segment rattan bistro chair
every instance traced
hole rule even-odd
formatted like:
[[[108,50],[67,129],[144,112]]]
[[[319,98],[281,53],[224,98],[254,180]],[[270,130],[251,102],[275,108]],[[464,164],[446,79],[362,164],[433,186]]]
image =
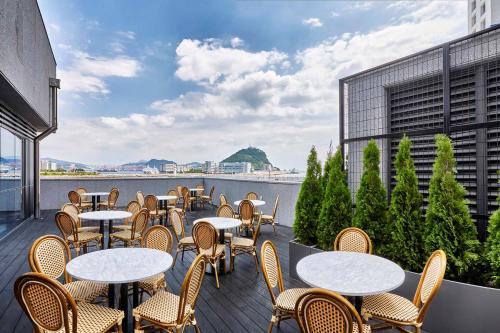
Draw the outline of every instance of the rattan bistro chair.
[[[372,243],[368,234],[361,229],[354,227],[350,227],[344,229],[339,233],[334,241],[333,246],[334,251],[340,251],[355,252],[371,254],[372,252]]]
[[[173,267],[175,266],[176,260],[179,252],[182,252],[181,256],[181,260],[183,260],[185,251],[196,251],[196,246],[192,237],[190,236],[185,236],[185,230],[181,215],[178,211],[174,210],[169,211],[170,216],[169,219],[174,231],[174,233],[177,243],[177,247],[176,252],[173,263]]]
[[[195,309],[196,301],[200,291],[204,276],[206,267],[206,257],[199,255],[195,259],[188,270],[181,286],[180,295],[176,295],[164,290],[160,290],[156,294],[133,310],[135,332],[143,332],[148,328],[164,330],[168,332],[185,332],[186,326],[194,326],[196,332],[200,333],[195,317]],[[140,325],[144,322],[145,326]]]
[[[50,332],[65,333],[90,332],[94,333],[115,332],[122,333],[122,321],[124,317],[124,312],[122,311],[84,302],[80,302],[77,304],[71,294],[56,280],[42,273],[34,273],[30,272],[22,275],[16,279],[14,286],[15,295],[18,302],[32,324],[35,332]]]
[[[154,195],[146,195],[144,203],[144,207],[148,209],[149,211],[149,215],[153,225],[154,225],[156,219],[159,223],[164,220],[164,217],[166,220],[166,212],[165,210],[161,210],[160,211],[157,197]]]
[[[214,226],[208,222],[204,221],[200,221],[193,226],[192,233],[193,239],[195,243],[197,252],[199,254],[206,256],[207,260],[212,266],[215,274],[216,282],[216,287],[219,288],[218,268],[217,264],[219,260],[225,260],[225,244],[218,244],[218,233]],[[223,266],[224,272],[226,271],[225,265]]]
[[[423,320],[430,305],[440,288],[446,269],[447,262],[446,255],[443,250],[437,250],[431,255],[426,264],[422,274],[414,297],[413,302],[396,294],[388,293],[364,297],[363,300],[363,313],[374,319],[383,321],[382,325],[374,326],[374,328],[390,327],[391,326],[398,328],[398,330],[409,333],[410,331],[404,329],[404,327],[413,326],[416,333],[422,332]]]
[[[92,208],[92,204],[90,202],[86,202],[82,201],[81,197],[79,193],[75,191],[69,191],[68,194],[68,198],[70,203],[74,204],[78,207],[80,211],[83,211],[88,210]]]
[[[200,198],[203,209],[204,207],[205,204],[209,204],[209,205],[213,206],[213,195],[215,188],[213,185],[210,190],[209,195],[201,195]]]
[[[183,199],[183,208],[184,206],[188,209],[191,210],[191,203],[196,201],[196,197],[191,197],[191,195],[189,189],[189,188],[184,186],[181,190],[181,194]]]
[[[234,261],[236,256],[242,254],[248,254],[254,256],[255,265],[257,273],[259,273],[259,264],[256,247],[261,225],[261,220],[260,217],[253,235],[253,239],[237,237],[233,238],[230,245],[231,252],[230,263],[230,271],[234,271]]]
[[[167,203],[167,210],[173,209],[177,207],[177,204],[179,200],[179,196],[177,190],[173,189],[172,189],[167,192],[167,195],[175,196],[177,197],[176,199],[168,200]]]
[[[44,235],[34,241],[30,249],[28,259],[30,267],[33,272],[42,273],[54,279],[64,278],[64,287],[77,302],[82,301],[87,302],[91,302],[100,296],[106,297],[108,290],[108,285],[87,281],[73,281],[70,275],[66,271],[66,265],[71,259],[71,253],[69,247],[63,239],[55,235]]]
[[[173,240],[171,233],[165,226],[157,225],[147,229],[141,241],[141,247],[154,249],[166,252],[170,254],[172,250]],[[139,286],[141,293],[141,302],[144,291],[151,296],[155,294],[158,290],[165,288],[167,286],[164,273],[160,273],[148,279],[139,282],[138,286]]]
[[[280,321],[292,318],[295,318],[295,304],[300,296],[310,289],[304,288],[294,288],[285,290],[284,282],[281,269],[278,253],[274,245],[270,240],[266,240],[262,245],[260,254],[261,260],[261,268],[263,272],[264,278],[270,294],[273,309],[270,323],[268,327],[268,332],[271,332],[275,323],[279,325]],[[277,296],[275,293],[277,290]]]
[[[102,234],[88,231],[78,232],[78,227],[77,222],[66,212],[58,211],[55,216],[56,223],[64,239],[68,245],[73,245],[77,256],[80,254],[80,249],[83,248],[86,252],[88,245],[94,245],[99,249],[100,243],[101,245]]]
[[[124,230],[113,233],[109,235],[110,239],[109,247],[111,248],[117,240],[124,243],[124,247],[134,247],[135,245],[139,245],[145,231],[147,227],[149,219],[149,212],[146,208],[142,208],[134,217],[132,223],[132,228],[129,230]]]
[[[224,195],[226,194],[220,194],[219,197],[220,202],[219,206],[226,205],[228,205],[228,201],[226,196]]]
[[[61,211],[68,213],[77,223],[77,231],[80,232],[96,232],[100,231],[98,226],[94,226],[82,227],[82,222],[80,218],[78,216],[80,212],[79,208],[74,204],[70,203],[69,203],[62,205]]]
[[[255,209],[253,204],[250,200],[246,199],[240,202],[238,209],[238,217],[241,221],[242,223],[240,229],[242,231],[246,229],[250,229],[250,230],[254,231],[254,225],[253,223],[255,215],[254,216]]]
[[[295,305],[295,315],[299,324],[301,333],[371,333],[371,326],[363,324],[362,320],[359,314],[350,302],[342,296],[336,293],[324,289],[314,288],[301,295],[298,299]]]
[[[144,195],[142,191],[137,191],[136,194],[136,200],[141,206],[141,208],[144,207],[145,200]]]
[[[75,191],[82,197],[85,197],[84,194],[86,194],[88,192],[86,188],[82,187],[78,187]],[[83,198],[82,199],[82,203],[90,204],[93,202],[89,200],[83,200]]]
[[[141,205],[136,201],[130,201],[127,205],[126,210],[132,214],[130,217],[124,219],[122,224],[117,225],[113,225],[113,230],[131,230],[132,226],[132,223],[136,214],[141,210]]]
[[[190,206],[189,193],[184,193],[184,196],[182,202],[182,206],[180,207],[172,208],[169,212],[173,210],[179,213],[181,220],[185,221],[187,225],[188,223],[187,217],[186,213]]]
[[[259,216],[261,216],[261,223],[264,224],[271,224],[273,228],[274,233],[276,234],[275,221],[277,210],[279,202],[279,195],[277,195],[275,202],[274,209],[273,207],[272,215],[267,215],[263,214]]]
[[[98,206],[100,211],[101,207],[102,208],[109,210],[111,210],[116,209],[117,205],[117,201],[119,196],[119,190],[116,188],[112,188],[110,192],[106,201],[99,202]]]
[[[245,199],[250,200],[258,200],[258,194],[254,192],[248,192],[246,195]]]
[[[235,214],[233,208],[230,206],[226,204],[227,205],[222,205],[217,208],[216,215],[217,217],[221,217],[234,218]],[[229,232],[225,232],[224,235],[225,240],[229,245],[230,246],[232,238],[233,238],[233,234]]]

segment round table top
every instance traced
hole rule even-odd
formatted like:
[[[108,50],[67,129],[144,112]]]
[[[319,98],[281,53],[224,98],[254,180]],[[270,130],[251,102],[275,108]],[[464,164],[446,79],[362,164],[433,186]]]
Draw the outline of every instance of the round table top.
[[[107,220],[124,219],[132,216],[132,213],[127,211],[113,210],[105,210],[101,211],[91,211],[78,214],[79,219],[90,220]]]
[[[266,202],[262,200],[250,200],[253,204],[255,206],[262,206],[266,204]],[[240,204],[242,200],[239,200],[234,202],[234,205],[239,206],[239,204]]]
[[[201,221],[205,221],[208,222],[213,225],[215,229],[222,230],[226,229],[233,228],[240,226],[242,222],[238,219],[225,217],[208,217],[204,218],[198,219],[193,222],[195,224]]]
[[[134,282],[144,280],[166,271],[172,266],[173,260],[172,256],[166,252],[154,249],[144,248],[116,248],[104,250],[96,251],[76,257],[67,263],[66,270],[73,278],[101,283],[109,283],[113,284]]]
[[[161,201],[166,200],[173,200],[178,198],[177,196],[173,195],[157,195],[156,198]]]
[[[393,262],[387,259],[378,256],[354,252],[332,251],[311,254],[298,262],[296,267],[297,273],[301,280],[312,286],[330,290],[346,296],[363,296],[379,294],[393,290],[400,286],[404,282],[405,276],[403,269]]]
[[[110,192],[86,192],[79,195],[83,196],[106,196],[110,194]]]
[[[190,188],[189,191],[204,191],[204,188]]]

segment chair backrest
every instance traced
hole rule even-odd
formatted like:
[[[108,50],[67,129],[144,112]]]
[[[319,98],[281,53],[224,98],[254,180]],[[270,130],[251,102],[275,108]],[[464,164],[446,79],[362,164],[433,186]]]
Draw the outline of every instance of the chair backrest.
[[[353,226],[348,228],[344,229],[339,233],[334,241],[333,248],[334,250],[339,251],[366,253],[371,254],[372,252],[372,243],[368,235],[362,230]]]
[[[155,249],[169,253],[172,251],[173,239],[172,235],[168,229],[164,226],[160,225],[156,225],[151,227],[147,229],[141,241],[141,247]]]
[[[65,212],[60,211],[55,214],[56,223],[64,239],[66,239],[70,236],[74,236],[74,241],[77,242],[78,240],[77,224],[69,214]]]
[[[195,309],[195,305],[199,294],[205,273],[207,260],[205,256],[199,255],[194,259],[191,265],[186,274],[181,286],[178,312],[177,319],[177,324],[182,325],[185,321],[187,315],[191,316],[191,313],[186,313],[185,311],[187,306],[193,310]]]
[[[124,220],[124,224],[128,224],[132,222],[136,214],[140,211],[142,207],[138,201],[130,201],[127,205],[126,210],[132,214],[132,216],[125,219]]]
[[[363,323],[359,314],[350,302],[342,296],[334,292],[318,288],[312,288],[299,297],[295,305],[295,313],[300,329],[302,333],[320,333],[324,332],[335,333],[352,333],[355,329],[355,324],[357,324],[357,328],[356,332],[362,332]]]
[[[71,282],[71,278],[66,272],[66,264],[71,258],[70,250],[66,242],[61,238],[55,235],[44,235],[35,240],[30,249],[28,259],[31,270],[34,272],[42,273],[54,279],[59,279],[64,273],[64,282]]]
[[[197,191],[196,190],[196,195],[200,196],[204,194],[204,185],[202,184],[198,184],[196,185],[196,189],[200,189]]]
[[[148,209],[151,213],[151,211],[155,212],[157,210],[158,206],[158,200],[156,196],[152,195],[147,195],[144,200],[144,207]]]
[[[68,213],[76,222],[77,223],[77,227],[81,227],[81,220],[78,216],[80,213],[80,211],[76,204],[71,203],[67,203],[62,206],[61,211]]]
[[[142,191],[137,191],[136,194],[136,200],[141,206],[142,208],[144,205],[144,195]]]
[[[184,225],[180,214],[177,210],[170,210],[169,214],[170,214],[169,218],[170,222],[172,225],[177,242],[178,241],[184,237],[185,237]]]
[[[177,193],[178,197],[182,197],[182,188],[184,188],[180,185],[176,185],[176,187],[178,194]]]
[[[261,222],[261,217],[260,215],[254,232],[253,233],[253,245],[256,246],[258,238],[260,234]]]
[[[183,198],[184,198],[187,193],[188,196],[189,198],[190,193],[188,192],[190,192],[188,188],[184,186],[181,189],[181,194]]]
[[[226,204],[222,205],[217,208],[216,215],[218,217],[224,217],[233,218],[235,214],[233,208],[229,205]]]
[[[439,290],[445,274],[447,263],[447,258],[445,252],[441,250],[437,250],[431,254],[425,266],[419,282],[413,302],[419,309],[419,314],[417,320],[419,323],[423,322],[426,313],[433,299]]]
[[[250,200],[246,199],[240,202],[238,210],[239,215],[241,220],[248,223],[252,221],[253,220],[254,212],[254,206],[253,204]]]
[[[282,273],[280,263],[279,257],[276,249],[274,245],[269,239],[263,242],[261,249],[260,255],[261,259],[261,269],[262,269],[265,281],[271,296],[271,300],[274,306],[276,303],[276,299],[275,288],[277,288],[278,294],[284,291],[284,286]]]
[[[131,235],[131,240],[135,239],[135,234],[137,233],[141,235],[141,237],[144,233],[147,227],[149,219],[149,210],[146,208],[142,208],[135,216],[132,222]]]
[[[119,195],[119,190],[116,188],[112,188],[108,197],[108,208],[115,208]]]
[[[208,251],[211,255],[215,255],[216,251],[218,234],[216,230],[212,224],[208,222],[204,221],[200,221],[193,226],[192,231],[192,236],[197,249],[199,255],[203,250]]]
[[[16,279],[14,286],[14,290],[17,301],[30,320],[36,332],[43,332],[47,331],[54,332],[58,331],[68,333],[73,332],[77,332],[77,322],[78,312],[76,302],[64,287],[57,281],[44,274],[30,272],[22,275]],[[70,313],[72,317],[71,323],[69,317]]]
[[[79,194],[82,195],[86,193],[87,191],[86,189],[82,187],[78,187],[75,191]]]
[[[247,193],[245,198],[248,200],[258,200],[258,194],[254,192],[249,192]]]
[[[71,203],[76,204],[74,205],[80,206],[81,202],[81,197],[79,193],[75,191],[69,191],[68,194],[68,198],[70,202]]]
[[[224,194],[220,194],[219,198],[220,200],[220,206],[225,205],[229,204],[228,203],[226,196]]]
[[[276,196],[275,203],[272,214],[273,219],[275,219],[279,203],[279,196],[280,198],[279,194]]]
[[[210,199],[212,199],[214,191],[215,191],[215,186],[212,186],[210,190],[209,195]]]
[[[190,202],[189,197],[190,199],[190,196],[189,191],[185,193],[184,192],[183,199],[182,212],[184,213],[188,210]]]
[[[178,197],[179,196],[177,190],[173,189],[172,189],[167,192],[167,195],[170,195]],[[173,206],[175,206],[177,204],[178,198],[170,200],[167,201],[168,205]]]

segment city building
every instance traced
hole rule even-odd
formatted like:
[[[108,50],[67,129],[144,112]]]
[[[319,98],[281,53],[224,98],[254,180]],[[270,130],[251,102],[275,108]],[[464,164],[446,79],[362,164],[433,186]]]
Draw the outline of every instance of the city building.
[[[40,170],[43,171],[54,171],[58,169],[58,167],[57,163],[49,160],[41,160],[40,163]]]
[[[36,0],[20,0],[16,1],[0,1],[0,147],[0,162],[9,161],[10,172],[2,173],[0,179],[0,236],[21,221],[34,216],[38,216],[39,198],[39,142],[57,129],[57,91],[60,82],[56,78],[56,63],[40,11]]]
[[[205,173],[217,173],[219,168],[219,163],[218,163],[214,161],[205,161],[205,162],[202,166],[202,172]]]
[[[496,0],[468,0],[468,32],[472,33],[480,31],[500,23],[500,1]]]
[[[173,174],[177,173],[177,164],[175,163],[167,163],[160,165],[160,170],[158,170],[162,173],[168,173]]]
[[[251,163],[247,162],[223,162],[219,163],[219,173],[230,174],[234,174],[251,173],[252,171],[252,167]]]
[[[469,205],[473,218],[477,222],[480,237],[485,238],[488,217],[497,207],[496,199],[498,192],[498,171],[500,167],[500,29],[493,27],[488,29],[341,79],[339,83],[340,121],[340,140],[347,163],[348,180],[353,196],[359,185],[362,169],[362,152],[369,139],[375,139],[381,151],[381,172],[389,194],[395,183],[395,172],[393,163],[399,141],[404,134],[408,135],[413,143],[412,153],[415,163],[421,191],[427,197],[435,154],[435,135],[440,132],[449,135],[453,141],[457,163],[457,178],[468,192]]]

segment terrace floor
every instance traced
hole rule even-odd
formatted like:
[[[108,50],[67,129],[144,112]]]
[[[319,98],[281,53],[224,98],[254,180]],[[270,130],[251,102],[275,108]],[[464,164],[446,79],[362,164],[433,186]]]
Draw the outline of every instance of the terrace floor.
[[[249,256],[242,255],[235,259],[235,272],[220,277],[220,290],[216,289],[214,276],[206,275],[197,303],[196,312],[197,321],[202,332],[266,332],[271,315],[271,306],[270,297],[262,275],[256,273],[253,258]],[[32,328],[28,319],[22,311],[14,296],[13,285],[16,278],[23,273],[29,271],[27,259],[29,248],[35,239],[42,235],[59,233],[54,221],[54,211],[47,211],[43,213],[43,219],[38,221],[28,221],[0,242],[0,329],[1,333],[18,332],[31,332]],[[293,238],[292,230],[287,227],[278,227],[278,235],[274,235],[270,226],[262,226],[259,244],[266,239],[271,239],[278,248],[286,287],[301,287],[305,284],[288,277],[288,241]],[[186,253],[184,262],[180,261],[180,255],[174,269],[167,272],[167,281],[170,288],[177,293],[187,270],[193,258],[193,253]],[[299,332],[298,328],[294,320],[283,321],[280,328],[275,328],[273,332]],[[213,216],[215,211],[209,209],[195,211],[187,216],[190,222],[197,218]],[[190,223],[187,231],[189,234],[192,223]]]

